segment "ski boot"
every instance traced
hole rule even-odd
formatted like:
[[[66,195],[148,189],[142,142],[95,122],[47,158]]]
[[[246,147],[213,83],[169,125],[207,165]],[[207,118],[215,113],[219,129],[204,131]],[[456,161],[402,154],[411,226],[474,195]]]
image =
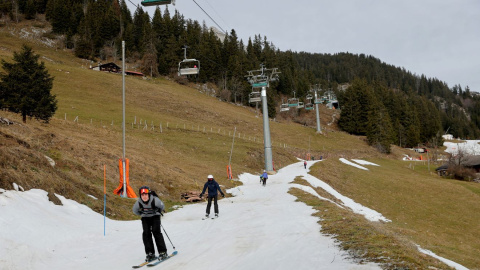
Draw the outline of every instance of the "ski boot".
[[[159,260],[164,260],[168,258],[168,254],[165,250],[165,252],[161,252],[158,257]]]
[[[209,216],[209,214],[207,214],[206,213],[205,218],[208,218]]]
[[[145,261],[148,262],[150,262],[156,259],[155,255],[151,253],[147,254]]]
[[[218,213],[215,213],[215,217],[218,218]]]

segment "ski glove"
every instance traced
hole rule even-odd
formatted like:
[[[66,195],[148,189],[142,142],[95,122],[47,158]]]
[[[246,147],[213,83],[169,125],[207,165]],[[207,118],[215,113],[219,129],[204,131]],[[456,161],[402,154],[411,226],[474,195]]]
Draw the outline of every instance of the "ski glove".
[[[224,196],[226,195],[222,194],[221,193],[222,197],[226,197]]]

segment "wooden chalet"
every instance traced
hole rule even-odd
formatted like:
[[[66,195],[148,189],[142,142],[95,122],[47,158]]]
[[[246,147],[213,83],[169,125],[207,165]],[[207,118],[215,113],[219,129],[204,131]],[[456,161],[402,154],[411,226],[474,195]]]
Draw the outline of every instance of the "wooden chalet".
[[[471,156],[464,156],[460,163],[463,167],[468,168],[474,169],[476,173],[480,173],[480,156],[479,155],[475,155]],[[447,174],[447,171],[451,164],[447,163],[435,169],[437,173],[438,174],[442,176]],[[458,164],[458,160],[454,160],[455,164]]]
[[[116,73],[121,73],[123,69],[111,61],[110,63],[102,64],[98,66],[91,68],[94,70],[109,72]],[[143,77],[145,76],[143,73],[134,71],[130,71],[126,70],[125,73],[127,75],[134,76]]]
[[[104,71],[107,72],[120,73],[121,71],[121,67],[112,62],[104,64],[102,64],[96,67],[91,68],[94,70]]]

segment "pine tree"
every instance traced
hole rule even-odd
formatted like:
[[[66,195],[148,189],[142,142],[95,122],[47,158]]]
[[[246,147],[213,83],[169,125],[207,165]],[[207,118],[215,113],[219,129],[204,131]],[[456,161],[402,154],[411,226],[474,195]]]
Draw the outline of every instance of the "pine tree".
[[[34,54],[32,48],[24,45],[19,53],[15,52],[13,57],[14,63],[9,63],[2,59],[2,65],[4,72],[0,73],[0,106],[12,112],[21,114],[24,124],[27,116],[42,120],[48,122],[55,112],[57,108],[57,102],[55,96],[50,93],[53,86],[53,77],[51,77],[45,67],[44,62],[38,63],[39,55]]]
[[[345,131],[357,135],[366,135],[368,119],[369,108],[371,108],[371,104],[373,93],[371,87],[367,84],[366,80],[355,80],[345,93],[341,102],[342,106],[342,110],[338,124]]]
[[[366,134],[368,143],[376,148],[381,152],[389,154],[391,151],[390,145],[392,142],[392,126],[391,122],[390,117],[386,109],[381,102],[379,102],[376,98],[372,96],[370,103],[370,107],[368,110],[368,117],[367,130]]]

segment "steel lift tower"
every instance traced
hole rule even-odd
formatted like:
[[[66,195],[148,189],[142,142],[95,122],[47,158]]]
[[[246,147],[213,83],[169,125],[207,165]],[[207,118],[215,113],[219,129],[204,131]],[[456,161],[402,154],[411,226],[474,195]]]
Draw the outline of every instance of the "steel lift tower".
[[[269,87],[269,81],[277,81],[279,72],[277,69],[278,68],[266,69],[262,63],[260,70],[254,70],[248,71],[247,77],[249,82],[252,86],[252,90],[256,88],[261,88],[261,97],[263,117],[264,137],[265,169],[268,172],[273,171],[272,152],[270,133],[268,112],[267,101],[266,88]]]
[[[316,93],[320,90],[318,86],[319,85],[315,85],[315,86],[312,90],[314,93],[314,100],[316,115],[317,129],[317,133],[322,133],[320,122],[319,112],[318,105],[322,103],[321,99],[318,97],[318,93]]]

